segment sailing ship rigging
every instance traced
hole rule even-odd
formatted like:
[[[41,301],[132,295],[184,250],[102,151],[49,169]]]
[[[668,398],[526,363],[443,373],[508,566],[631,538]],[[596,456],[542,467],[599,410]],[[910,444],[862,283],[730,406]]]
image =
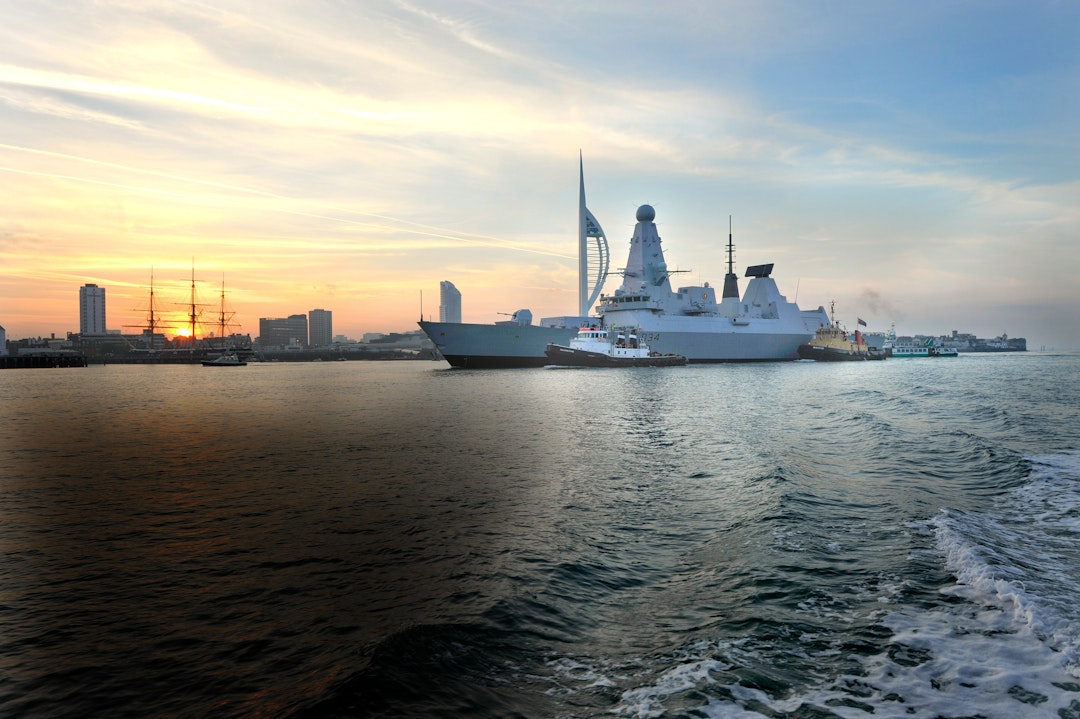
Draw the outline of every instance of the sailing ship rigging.
[[[165,349],[167,343],[166,330],[175,331],[176,335],[172,340],[174,349],[186,350],[193,357],[197,351],[236,349],[238,345],[248,343],[236,341],[241,327],[233,321],[237,313],[227,306],[224,273],[222,277],[221,288],[213,322],[204,321],[210,304],[198,301],[197,282],[193,263],[186,301],[173,303],[183,308],[182,320],[178,322],[165,320],[160,313],[159,292],[156,288],[154,271],[150,271],[149,304],[143,325],[127,325],[140,329],[143,346],[136,349],[152,352]],[[205,331],[208,326],[212,328],[209,332]]]

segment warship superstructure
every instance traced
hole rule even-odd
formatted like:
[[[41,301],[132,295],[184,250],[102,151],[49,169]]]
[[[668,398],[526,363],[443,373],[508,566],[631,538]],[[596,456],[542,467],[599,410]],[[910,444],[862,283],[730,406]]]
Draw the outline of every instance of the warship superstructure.
[[[771,276],[774,264],[754,265],[746,270],[745,277],[751,278],[741,299],[734,270],[732,237],[729,230],[728,269],[720,299],[710,283],[673,289],[655,222],[655,209],[648,204],[637,209],[635,228],[621,286],[611,295],[601,295],[597,311],[604,326],[632,326],[640,328],[640,336],[657,352],[686,355],[692,363],[794,360],[798,358],[798,346],[812,339],[817,328],[830,324],[825,308],[802,310],[783,296]]]
[[[673,289],[655,222],[655,209],[649,205],[640,205],[626,265],[621,271],[623,282],[610,296],[601,293],[607,273],[597,273],[591,295],[585,297],[586,283],[582,282],[578,316],[546,318],[537,326],[518,319],[528,312],[520,309],[513,320],[492,325],[420,322],[421,328],[453,367],[482,368],[540,366],[546,364],[545,348],[548,344],[568,345],[580,327],[594,324],[602,328],[637,327],[641,338],[657,353],[685,355],[691,363],[722,362],[780,361],[798,359],[798,346],[812,339],[817,328],[830,324],[826,309],[802,310],[783,296],[771,276],[773,264],[749,266],[745,276],[751,278],[743,295],[739,296],[738,279],[733,270],[733,245],[729,227],[728,270],[720,299],[710,283]],[[588,253],[592,239],[606,269],[607,241],[598,223],[585,206],[582,175],[579,212],[579,253]],[[595,316],[588,316],[589,307],[599,298]],[[579,264],[579,272],[587,272],[587,261]]]

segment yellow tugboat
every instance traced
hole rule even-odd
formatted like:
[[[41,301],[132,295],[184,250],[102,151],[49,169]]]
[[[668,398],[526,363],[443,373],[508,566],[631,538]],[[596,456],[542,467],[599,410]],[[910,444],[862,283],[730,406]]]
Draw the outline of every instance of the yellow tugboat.
[[[818,361],[860,361],[885,359],[886,355],[884,350],[869,347],[857,328],[851,338],[835,319],[835,300],[830,305],[830,325],[818,328],[812,340],[798,347],[798,354],[801,359],[810,359]]]

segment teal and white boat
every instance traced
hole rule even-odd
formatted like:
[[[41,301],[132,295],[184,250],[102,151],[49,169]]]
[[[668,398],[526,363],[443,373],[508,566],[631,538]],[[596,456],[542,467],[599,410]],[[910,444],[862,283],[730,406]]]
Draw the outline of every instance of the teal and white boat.
[[[891,357],[895,358],[916,357],[957,357],[958,353],[957,349],[953,347],[939,346],[933,338],[928,338],[922,343],[915,343],[893,344],[892,351]]]

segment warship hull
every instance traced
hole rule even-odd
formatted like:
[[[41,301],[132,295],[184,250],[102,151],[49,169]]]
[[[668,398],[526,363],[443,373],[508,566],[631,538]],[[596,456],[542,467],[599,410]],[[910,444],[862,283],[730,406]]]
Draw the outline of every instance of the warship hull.
[[[820,320],[818,313],[808,313],[807,318],[785,322],[774,320],[751,320],[744,324],[736,324],[726,317],[694,317],[663,315],[639,312],[609,313],[605,317],[605,326],[639,326],[642,340],[657,352],[684,355],[693,363],[722,363],[794,360],[798,358],[798,347],[812,338]]]
[[[798,348],[812,338],[820,317],[813,312],[801,329],[781,333],[767,326],[737,326],[723,318],[664,318],[660,317],[620,318],[618,324],[642,326],[642,338],[658,353],[684,355],[690,363],[727,363],[795,360],[799,358]],[[421,321],[419,326],[433,342],[444,359],[454,368],[484,369],[540,367],[549,363],[545,350],[549,344],[568,345],[577,332],[577,327],[510,326],[493,324],[445,323]],[[675,329],[660,329],[665,324],[684,325]]]
[[[548,344],[568,344],[577,333],[578,327],[550,327],[530,325],[452,323],[421,321],[419,326],[434,344],[441,355],[452,367],[467,369],[485,369],[541,367],[549,363],[544,352]]]

